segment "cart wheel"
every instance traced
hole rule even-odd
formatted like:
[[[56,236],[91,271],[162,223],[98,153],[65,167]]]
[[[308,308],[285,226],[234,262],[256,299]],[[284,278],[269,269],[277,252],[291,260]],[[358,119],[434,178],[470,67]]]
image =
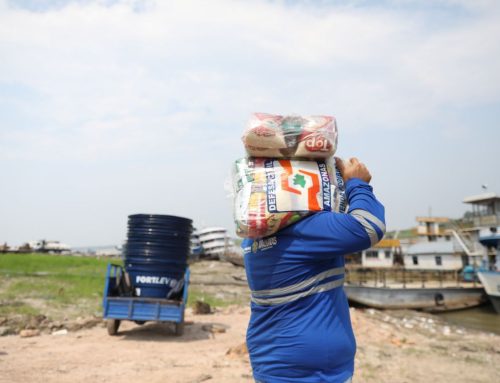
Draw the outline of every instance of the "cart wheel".
[[[175,335],[178,336],[182,336],[184,332],[184,322],[176,322],[174,323],[175,327]]]
[[[145,321],[133,321],[137,324],[139,325],[143,325],[147,322]]]
[[[109,319],[107,322],[107,328],[108,334],[112,336],[117,335],[119,326],[120,326],[121,321],[116,319]]]

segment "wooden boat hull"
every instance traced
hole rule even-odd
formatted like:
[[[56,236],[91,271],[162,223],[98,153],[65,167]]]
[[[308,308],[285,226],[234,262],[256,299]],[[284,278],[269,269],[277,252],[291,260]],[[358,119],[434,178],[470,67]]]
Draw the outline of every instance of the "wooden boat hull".
[[[365,286],[345,284],[344,290],[349,300],[356,303],[379,309],[411,309],[422,310],[432,312],[441,312],[468,308],[480,305],[487,301],[487,297],[482,287],[450,287],[428,288],[396,288]]]

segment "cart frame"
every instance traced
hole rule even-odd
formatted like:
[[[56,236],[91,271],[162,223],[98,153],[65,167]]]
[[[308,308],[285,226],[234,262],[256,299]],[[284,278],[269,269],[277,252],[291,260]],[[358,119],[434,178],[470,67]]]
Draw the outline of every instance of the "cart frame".
[[[111,335],[116,335],[121,321],[126,320],[134,321],[140,325],[147,321],[166,322],[174,322],[176,335],[182,335],[184,326],[184,315],[185,307],[187,303],[190,273],[189,266],[186,270],[184,278],[184,284],[182,297],[181,301],[172,300],[160,298],[150,298],[127,296],[116,296],[113,292],[117,287],[119,282],[124,278],[125,274],[123,267],[109,263],[107,269],[103,299],[103,318],[107,320],[108,333]]]

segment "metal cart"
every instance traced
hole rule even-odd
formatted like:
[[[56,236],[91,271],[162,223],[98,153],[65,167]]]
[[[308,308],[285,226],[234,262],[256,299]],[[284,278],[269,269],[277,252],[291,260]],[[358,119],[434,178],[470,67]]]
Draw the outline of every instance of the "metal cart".
[[[120,265],[108,264],[103,299],[103,318],[107,320],[107,330],[109,335],[116,335],[119,327],[122,320],[130,320],[142,325],[147,321],[166,322],[173,322],[175,326],[175,335],[179,336],[183,334],[184,326],[184,312],[188,297],[189,278],[190,274],[189,268],[186,269],[181,300],[174,300],[158,298],[149,298],[133,296],[133,290],[128,279],[128,275]]]

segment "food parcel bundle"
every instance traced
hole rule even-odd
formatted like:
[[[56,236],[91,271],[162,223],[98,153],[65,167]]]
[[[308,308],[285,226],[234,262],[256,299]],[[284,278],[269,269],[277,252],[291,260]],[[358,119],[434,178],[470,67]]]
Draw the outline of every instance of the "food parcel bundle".
[[[244,158],[236,161],[233,172],[234,208],[237,235],[247,238],[259,238],[271,235],[283,228],[314,212],[323,211],[345,212],[346,200],[343,181],[333,159],[329,161],[309,161],[290,159]]]
[[[242,138],[247,154],[252,157],[289,158],[326,159],[333,156],[337,147],[337,128],[335,118],[330,116],[285,116],[262,113],[253,113]]]

